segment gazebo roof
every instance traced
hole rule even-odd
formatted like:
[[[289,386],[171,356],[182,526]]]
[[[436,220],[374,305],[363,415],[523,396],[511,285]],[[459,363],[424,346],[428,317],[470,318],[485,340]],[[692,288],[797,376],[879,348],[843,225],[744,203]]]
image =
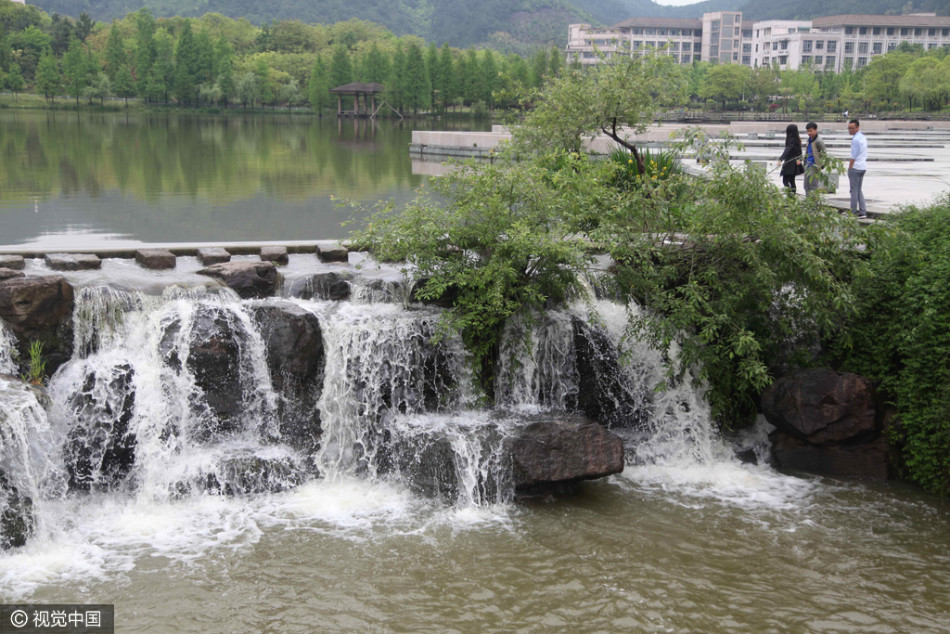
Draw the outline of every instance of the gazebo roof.
[[[384,91],[384,87],[382,84],[374,82],[369,83],[354,82],[347,84],[330,89],[329,92],[333,93],[348,94],[373,94]]]

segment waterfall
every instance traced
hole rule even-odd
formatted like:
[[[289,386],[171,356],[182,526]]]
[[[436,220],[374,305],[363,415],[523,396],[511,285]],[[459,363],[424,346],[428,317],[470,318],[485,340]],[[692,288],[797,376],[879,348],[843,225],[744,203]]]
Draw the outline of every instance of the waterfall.
[[[236,464],[249,463],[272,478],[296,480],[297,460],[289,450],[278,455],[262,441],[280,436],[276,425],[277,397],[271,385],[262,339],[246,304],[225,293],[214,297],[201,291],[172,290],[159,297],[122,293],[106,287],[86,288],[77,296],[74,318],[78,356],[60,368],[50,381],[51,414],[66,438],[65,454],[72,487],[80,489],[133,486],[143,495],[160,498],[207,490],[245,491],[250,487],[246,476],[235,471]]]
[[[0,323],[0,374],[17,374],[17,366],[14,360],[16,340],[13,334],[1,320]]]
[[[444,339],[438,345],[432,342],[439,314],[430,310],[406,310],[395,304],[341,304],[331,306],[321,316],[326,357],[325,383],[318,406],[321,413],[322,447],[316,461],[320,470],[327,477],[360,474],[374,476],[390,468],[392,460],[389,446],[393,431],[390,424],[395,416],[416,414],[428,411],[450,411],[474,398],[467,356],[460,342],[454,338]]]
[[[46,410],[39,400],[37,391],[25,384],[0,378],[0,489],[0,546],[21,545],[28,536],[45,528],[40,524],[44,515],[34,512],[43,506],[45,500],[59,498],[65,491],[64,471],[59,458],[58,439],[48,420]]]

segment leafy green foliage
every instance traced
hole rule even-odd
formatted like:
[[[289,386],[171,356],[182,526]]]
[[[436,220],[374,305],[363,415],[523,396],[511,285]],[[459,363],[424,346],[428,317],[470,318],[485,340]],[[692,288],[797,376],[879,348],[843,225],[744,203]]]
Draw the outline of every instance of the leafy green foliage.
[[[44,346],[44,342],[39,340],[32,340],[28,350],[30,356],[27,368],[27,373],[21,376],[22,380],[37,385],[42,385],[46,378],[45,368],[46,364],[42,357]]]
[[[931,491],[950,495],[950,282],[950,194],[926,208],[911,207],[887,219],[884,227],[871,230],[869,245],[871,274],[857,286],[859,312],[851,324],[854,345],[845,359],[846,368],[880,380],[880,389],[897,411],[897,421],[887,429],[889,442],[900,451],[904,475]]]
[[[721,153],[712,157],[708,179],[675,175],[665,180],[643,180],[641,187],[630,189],[622,204],[608,211],[591,234],[592,241],[617,259],[617,292],[649,309],[631,322],[632,335],[648,337],[655,345],[670,351],[670,380],[678,380],[685,368],[696,367],[700,379],[710,386],[708,394],[716,418],[727,427],[748,424],[755,415],[758,394],[772,382],[772,363],[806,354],[808,344],[820,338],[841,337],[841,318],[851,313],[854,299],[849,284],[863,267],[857,255],[858,229],[851,219],[796,199],[790,200],[769,184],[766,174],[750,167],[732,167]]]
[[[490,390],[494,349],[506,320],[516,313],[563,301],[577,290],[579,276],[589,261],[583,244],[573,238],[574,221],[581,202],[592,198],[586,190],[595,182],[590,175],[603,168],[578,157],[571,162],[575,168],[550,172],[542,163],[520,164],[500,159],[491,164],[464,163],[447,176],[435,180],[432,187],[437,196],[424,192],[403,210],[388,206],[374,214],[366,228],[355,234],[356,242],[371,249],[378,258],[409,262],[411,276],[421,284],[416,293],[421,300],[450,301],[453,309],[445,314],[442,326],[458,330],[480,369],[485,388]]]

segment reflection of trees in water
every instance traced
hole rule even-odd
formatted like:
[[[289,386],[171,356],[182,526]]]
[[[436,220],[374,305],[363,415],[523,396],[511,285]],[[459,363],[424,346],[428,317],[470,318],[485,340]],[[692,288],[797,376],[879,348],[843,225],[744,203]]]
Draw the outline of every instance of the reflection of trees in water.
[[[84,193],[96,196],[99,192],[115,190],[152,202],[169,195],[208,199],[213,202],[233,202],[252,198],[261,193],[297,201],[337,193],[358,199],[381,190],[413,188],[420,180],[412,176],[408,148],[413,123],[387,121],[320,119],[308,116],[216,116],[165,114],[84,114],[53,112],[33,113],[16,112],[0,115],[0,189],[6,202]]]

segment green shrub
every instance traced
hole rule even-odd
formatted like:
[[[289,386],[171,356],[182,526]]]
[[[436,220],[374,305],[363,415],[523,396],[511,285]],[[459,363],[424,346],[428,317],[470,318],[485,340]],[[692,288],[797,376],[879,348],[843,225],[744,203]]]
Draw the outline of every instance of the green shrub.
[[[676,174],[680,174],[682,171],[677,160],[675,152],[669,150],[657,151],[646,149],[641,151],[644,164],[644,174],[640,174],[639,166],[632,153],[622,148],[618,148],[611,153],[609,158],[617,167],[613,181],[616,186],[625,189],[640,188],[645,181],[665,180]]]
[[[846,356],[845,368],[880,380],[880,391],[897,412],[896,422],[887,429],[889,443],[900,452],[902,474],[932,492],[950,495],[950,194],[926,208],[910,207],[886,219],[883,226],[869,231],[870,276],[863,278],[857,286],[859,312],[851,327],[853,347]]]

